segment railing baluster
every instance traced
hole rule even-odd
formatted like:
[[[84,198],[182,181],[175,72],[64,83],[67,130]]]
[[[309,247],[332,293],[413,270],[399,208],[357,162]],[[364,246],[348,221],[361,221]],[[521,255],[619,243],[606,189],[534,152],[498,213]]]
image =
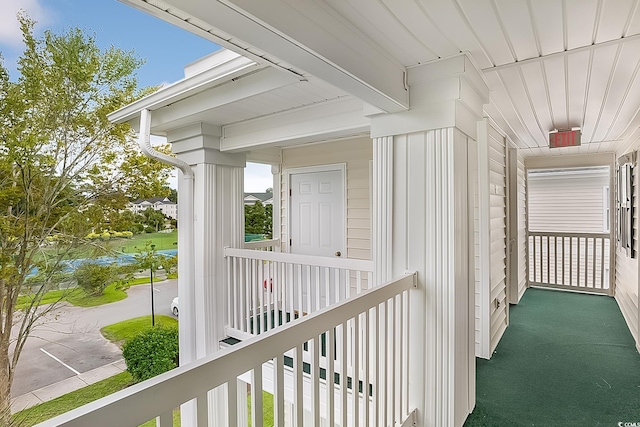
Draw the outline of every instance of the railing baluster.
[[[532,244],[533,248],[532,253],[533,251],[533,282],[537,282],[537,263],[536,242],[536,236],[531,236]]]
[[[555,264],[554,263],[553,272],[553,283],[558,283],[558,238],[557,236],[553,236],[553,260]]]
[[[259,327],[258,334],[266,331],[265,302],[265,296],[266,280],[264,277],[264,261],[258,260],[258,289],[260,313],[259,323]]]
[[[360,315],[358,313],[353,320],[352,347],[353,351],[352,358],[352,418],[352,426],[359,426],[359,411],[360,393],[359,389],[360,381],[359,368],[360,370],[359,357],[360,340],[359,327],[360,329],[359,319]]]
[[[296,270],[294,281],[294,285],[298,291],[298,306],[297,308],[299,317],[302,317],[303,313],[303,295],[304,287],[302,281],[302,265],[298,264],[297,263],[295,271]]]
[[[252,373],[251,396],[251,408],[252,412],[251,416],[252,422],[252,427],[263,427],[263,399],[262,392],[263,388],[262,383],[262,364],[259,364],[253,368]]]
[[[245,297],[245,312],[243,312],[245,323],[245,327],[244,331],[251,334],[251,319],[250,321],[251,313],[251,290],[250,269],[249,260],[243,259],[242,262],[244,269],[243,286]]]
[[[326,383],[328,414],[328,425],[331,427],[335,426],[335,377],[334,362],[336,353],[335,340],[335,328],[330,328],[326,334],[326,352],[327,356]]]
[[[369,391],[370,363],[370,333],[369,329],[371,322],[369,321],[370,311],[368,310],[363,313],[362,320],[363,331],[362,342],[362,359],[363,365],[362,369],[363,375],[362,381],[363,383],[362,391],[363,395],[363,426],[368,427],[370,424],[370,395]]]
[[[275,367],[274,368],[274,383],[275,381],[274,390],[274,426],[280,427],[284,427],[285,423],[284,404],[284,355],[278,355],[274,360]]]
[[[358,294],[362,293],[363,289],[362,284],[362,271],[358,270],[356,272],[356,288],[357,294]]]
[[[402,377],[402,383],[404,386],[404,402],[403,409],[404,413],[409,413],[409,370],[408,357],[410,349],[409,337],[410,335],[410,325],[409,321],[410,317],[409,291],[402,292],[402,307],[401,312],[403,319],[403,363],[404,369]]]
[[[340,403],[341,411],[341,426],[347,426],[348,424],[347,416],[348,410],[347,402],[348,390],[348,379],[347,356],[347,331],[348,323],[345,322],[340,325],[340,344],[340,385],[341,405]]]
[[[325,287],[325,307],[330,305],[331,304],[330,293],[330,269],[331,268],[327,267],[324,269]]]
[[[302,343],[295,347],[294,366],[294,385],[295,407],[295,427],[303,427],[304,407],[303,369],[303,348]]]
[[[312,358],[310,374],[312,386],[312,404],[313,426],[320,426],[320,393],[319,389],[320,377],[320,371],[319,367],[320,361],[320,356],[319,351],[321,343],[321,336],[316,336],[311,340],[312,350]]]
[[[321,290],[320,271],[320,267],[316,266],[314,267],[315,275],[315,289],[316,293],[315,298],[316,298],[315,305],[315,309],[316,311],[320,310],[321,306]]]
[[[579,287],[581,286],[580,278],[581,264],[581,239],[579,236],[577,239],[577,246],[576,250],[577,254],[576,256],[577,260],[577,266],[576,270],[577,278],[576,282]]]
[[[396,337],[395,313],[394,298],[386,302],[387,310],[387,323],[388,333],[387,344],[388,360],[387,364],[388,368],[389,382],[387,388],[389,392],[389,415],[390,423],[395,423],[396,419],[396,410],[395,399],[398,391],[396,385],[396,375],[397,361],[395,357],[395,348],[397,344]]]
[[[307,298],[307,312],[313,312],[312,299],[312,293],[313,291],[311,281],[311,266],[306,264],[305,268],[306,276]]]
[[[592,287],[596,289],[596,238],[594,237],[592,238],[593,244],[593,249],[592,268]]]
[[[378,403],[382,412],[381,416],[381,420],[384,425],[389,425],[388,414],[388,398],[389,388],[387,367],[388,369],[387,350],[388,339],[387,322],[387,311],[386,302],[379,305],[379,309],[378,313],[380,317],[379,321],[381,330],[380,331],[379,354],[380,352],[380,369],[381,371],[378,379],[381,387],[381,401]]]
[[[562,268],[561,283],[563,286],[565,283],[565,237],[563,236],[561,237],[562,251],[562,260],[561,264]]]
[[[600,238],[601,242],[600,267],[600,271],[601,275],[600,280],[600,289],[604,289],[604,270],[605,246],[605,238]]]
[[[235,305],[235,286],[232,285],[232,281],[233,273],[231,268],[232,262],[231,258],[229,256],[226,260],[226,285],[228,293],[227,304],[227,323],[235,328],[235,317],[233,308]]]
[[[270,330],[274,328],[274,324],[276,313],[274,309],[273,298],[274,300],[273,285],[273,263],[269,261],[267,263],[267,281],[266,285],[267,287],[266,291],[267,299],[267,321],[268,329]]]
[[[551,279],[550,262],[550,253],[551,255],[550,249],[550,245],[551,237],[549,236],[547,236],[547,283],[551,283]]]

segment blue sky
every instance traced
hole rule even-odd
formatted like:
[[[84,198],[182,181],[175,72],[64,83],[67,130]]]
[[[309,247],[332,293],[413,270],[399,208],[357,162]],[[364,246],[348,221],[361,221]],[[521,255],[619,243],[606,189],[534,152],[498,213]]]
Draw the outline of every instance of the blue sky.
[[[16,61],[23,49],[20,30],[17,24],[16,15],[21,9],[38,22],[36,26],[37,35],[48,29],[57,32],[73,27],[78,27],[94,35],[99,46],[105,48],[112,45],[125,50],[133,50],[135,54],[147,62],[138,70],[139,85],[144,86],[172,83],[183,78],[183,69],[185,65],[218,49],[216,44],[165,22],[115,0],[0,0],[2,4],[0,15],[0,51],[12,78],[17,76]],[[270,166],[260,165],[248,165],[245,174],[245,191],[260,192],[272,186]]]

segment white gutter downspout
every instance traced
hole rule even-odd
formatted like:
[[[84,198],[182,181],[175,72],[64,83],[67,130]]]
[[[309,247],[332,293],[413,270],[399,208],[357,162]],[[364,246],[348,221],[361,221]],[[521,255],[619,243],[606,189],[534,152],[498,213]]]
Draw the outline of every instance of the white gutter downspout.
[[[180,358],[180,366],[196,360],[195,343],[195,332],[196,328],[195,315],[194,276],[195,268],[193,252],[194,218],[193,202],[194,198],[194,173],[190,165],[184,161],[156,151],[151,145],[150,139],[151,113],[147,108],[140,111],[140,120],[139,145],[142,152],[150,158],[175,167],[181,171],[183,184],[180,188],[178,209],[179,213],[179,255],[178,271],[179,281],[178,292],[180,307],[179,338]]]

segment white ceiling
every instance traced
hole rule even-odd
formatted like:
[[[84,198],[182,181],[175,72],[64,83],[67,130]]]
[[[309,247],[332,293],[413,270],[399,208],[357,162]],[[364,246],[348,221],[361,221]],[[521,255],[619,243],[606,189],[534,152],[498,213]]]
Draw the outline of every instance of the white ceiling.
[[[640,0],[260,0],[222,0],[218,1],[178,0],[122,0],[200,34],[210,35],[217,43],[300,73],[324,72],[307,61],[289,56],[274,43],[260,45],[260,40],[244,29],[233,35],[234,27],[223,21],[220,11],[233,10],[299,48],[299,52],[311,52],[355,73],[367,67],[350,64],[348,55],[354,52],[392,71],[396,65],[402,69],[468,51],[477,66],[483,71],[491,91],[491,103],[485,109],[527,156],[606,152],[621,150],[640,137]],[[548,150],[548,131],[573,128],[582,128],[582,147]],[[341,82],[326,74],[318,76],[340,87]],[[337,33],[342,36],[341,42],[336,43]],[[218,7],[217,13],[204,13]],[[363,76],[373,81],[379,77]]]

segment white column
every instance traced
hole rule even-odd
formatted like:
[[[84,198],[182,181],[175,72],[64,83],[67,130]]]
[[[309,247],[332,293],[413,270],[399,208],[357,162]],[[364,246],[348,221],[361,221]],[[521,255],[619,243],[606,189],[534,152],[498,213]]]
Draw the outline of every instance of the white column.
[[[272,232],[273,239],[281,239],[281,170],[282,168],[280,164],[275,164],[271,166],[271,170],[273,177],[273,183],[272,190],[273,188]],[[282,242],[279,243],[277,251],[281,251],[282,246]]]
[[[229,154],[219,152],[220,128],[198,124],[169,132],[167,136],[173,151],[178,157],[191,165],[194,173],[193,198],[193,236],[179,234],[179,246],[192,245],[193,260],[179,258],[179,268],[193,268],[193,282],[189,283],[179,280],[178,293],[180,300],[180,321],[179,325],[180,347],[180,364],[183,365],[219,351],[219,341],[224,338],[228,307],[227,287],[225,277],[226,264],[223,251],[225,247],[242,247],[244,231],[244,215],[243,194],[245,158],[244,154]],[[209,414],[215,425],[223,425],[226,418],[224,399],[211,396],[209,403]],[[194,425],[195,410],[187,404],[182,411],[182,425]]]
[[[377,138],[373,138],[373,203],[372,220],[373,240],[372,244],[373,254],[372,258],[375,263],[375,273],[374,284],[379,285],[393,278],[391,265],[392,259],[391,255],[393,215],[393,181],[394,177],[393,170],[393,136],[384,136]]]
[[[473,224],[473,186],[476,170],[476,126],[482,115],[482,104],[488,100],[488,91],[479,73],[464,55],[409,70],[409,83],[412,106],[408,112],[371,116],[374,142],[374,257],[379,279],[398,276],[408,270],[418,270],[418,289],[410,293],[409,399],[411,408],[418,408],[419,426],[461,426],[473,407],[475,398]]]

